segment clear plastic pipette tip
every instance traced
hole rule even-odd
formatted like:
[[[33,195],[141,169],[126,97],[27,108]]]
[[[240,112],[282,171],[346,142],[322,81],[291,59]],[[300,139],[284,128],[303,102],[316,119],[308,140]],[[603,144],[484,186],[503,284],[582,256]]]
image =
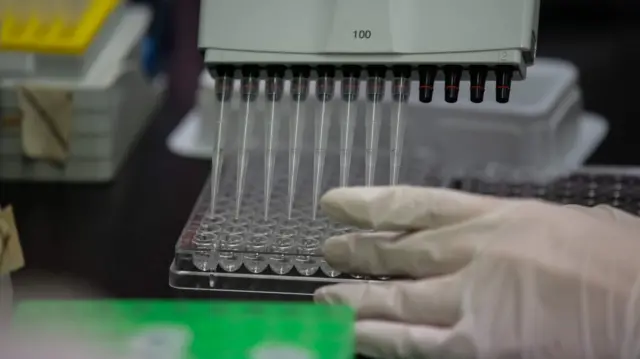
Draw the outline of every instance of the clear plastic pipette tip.
[[[247,76],[242,79],[241,87],[242,103],[242,114],[240,118],[238,136],[239,136],[238,143],[237,166],[236,200],[235,217],[239,219],[240,215],[242,202],[243,197],[249,158],[248,149],[253,127],[254,106],[258,93],[259,85],[257,76]]]
[[[215,209],[219,188],[219,184],[223,159],[224,143],[224,139],[226,134],[227,110],[227,105],[231,98],[233,90],[233,79],[225,75],[218,78],[215,85],[216,96],[215,100],[218,105],[217,118],[213,128],[214,132],[214,138],[212,158],[211,189],[210,217],[215,217]]]
[[[393,102],[391,114],[390,145],[390,185],[397,185],[399,180],[399,176],[401,165],[406,123],[405,115],[403,111],[405,103],[407,102],[410,95],[410,82],[408,78],[404,77],[396,77],[393,82],[392,89]]]
[[[323,76],[318,78],[316,85],[316,94],[320,103],[316,111],[315,122],[314,160],[313,180],[312,219],[316,220],[317,214],[319,197],[322,186],[323,173],[326,156],[327,143],[331,122],[331,115],[329,101],[332,100],[334,92],[334,79],[327,76]]]
[[[268,219],[269,215],[270,202],[273,186],[274,169],[277,152],[278,137],[280,128],[280,102],[283,91],[283,82],[282,77],[278,76],[268,77],[265,85],[267,114],[265,130],[265,145],[264,202],[264,220]]]
[[[366,131],[365,158],[365,186],[373,186],[374,184],[380,132],[382,116],[382,101],[384,97],[385,87],[385,82],[383,77],[370,77],[367,82],[367,93],[368,103],[366,107],[365,127]]]
[[[353,140],[355,129],[357,113],[357,104],[354,102],[358,99],[360,82],[358,78],[351,76],[342,79],[342,98],[344,102],[342,108],[342,113],[340,117],[341,125],[340,172],[340,186],[345,187],[349,185],[349,178],[351,163],[353,144]]]
[[[291,92],[293,103],[293,112],[290,120],[289,143],[289,160],[288,205],[288,210],[287,214],[289,219],[291,218],[295,196],[302,144],[306,119],[306,107],[305,102],[308,95],[308,78],[301,76],[297,76],[291,82]]]

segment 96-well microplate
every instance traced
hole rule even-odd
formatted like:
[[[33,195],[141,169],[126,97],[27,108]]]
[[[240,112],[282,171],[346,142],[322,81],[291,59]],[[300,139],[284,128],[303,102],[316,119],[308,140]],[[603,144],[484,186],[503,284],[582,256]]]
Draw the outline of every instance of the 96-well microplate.
[[[231,164],[221,179],[215,216],[209,216],[210,194],[209,180],[203,190],[192,215],[176,247],[176,257],[172,267],[171,284],[176,288],[299,294],[311,294],[318,287],[327,283],[386,279],[341,273],[330,266],[322,257],[321,248],[327,238],[357,230],[351,227],[330,221],[320,210],[317,219],[312,220],[312,174],[309,157],[303,157],[291,219],[287,214],[288,181],[286,163],[277,165],[269,217],[265,221],[261,160],[250,166],[240,216],[235,219],[235,172]],[[424,161],[407,161],[401,173],[401,183],[420,185],[439,185],[438,179],[428,177],[429,168]],[[324,174],[323,191],[339,186],[339,157],[328,155]],[[350,178],[353,185],[364,184],[364,158],[356,157],[353,162]],[[382,159],[377,167],[376,182],[384,185],[388,179],[388,165]]]

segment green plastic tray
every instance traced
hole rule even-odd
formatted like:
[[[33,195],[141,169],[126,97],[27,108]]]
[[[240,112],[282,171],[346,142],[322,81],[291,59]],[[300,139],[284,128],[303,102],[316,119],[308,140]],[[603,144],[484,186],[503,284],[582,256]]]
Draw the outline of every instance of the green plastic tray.
[[[87,340],[111,351],[118,357],[127,357],[163,359],[242,359],[341,359],[353,358],[354,352],[353,324],[354,312],[346,307],[308,304],[170,301],[27,301],[18,306],[14,319],[15,330],[51,330]]]

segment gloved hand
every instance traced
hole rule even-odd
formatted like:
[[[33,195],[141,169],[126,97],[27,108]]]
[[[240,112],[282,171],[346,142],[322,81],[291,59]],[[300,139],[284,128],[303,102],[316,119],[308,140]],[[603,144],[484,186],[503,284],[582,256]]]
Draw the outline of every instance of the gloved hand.
[[[338,270],[350,273],[397,276],[411,279],[365,284],[342,284],[320,288],[315,297],[318,302],[350,305],[357,310],[356,336],[358,353],[377,358],[404,358],[447,357],[500,359],[505,358],[607,358],[636,359],[640,352],[640,219],[609,207],[586,208],[575,206],[561,206],[534,200],[505,199],[475,195],[444,189],[409,187],[336,188],[322,198],[322,208],[333,220],[383,232],[353,234],[327,239],[324,250],[326,261]]]

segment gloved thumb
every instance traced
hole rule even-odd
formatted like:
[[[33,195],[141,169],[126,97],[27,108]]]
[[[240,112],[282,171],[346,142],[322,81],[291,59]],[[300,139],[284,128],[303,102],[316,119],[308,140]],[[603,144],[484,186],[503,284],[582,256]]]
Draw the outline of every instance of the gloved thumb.
[[[384,359],[391,358],[438,358],[442,348],[453,335],[453,329],[433,326],[410,324],[389,321],[373,320],[364,320],[356,323],[356,349],[358,353],[368,357]]]
[[[324,212],[333,219],[340,222],[360,227],[386,231],[407,231],[425,229],[434,229],[463,222],[485,214],[493,210],[506,200],[493,197],[470,194],[449,189],[405,186],[395,186],[391,187],[357,187],[333,189],[325,194],[321,200],[321,205]]]
[[[460,273],[414,281],[393,281],[378,283],[350,284],[340,284],[321,288],[315,294],[315,300],[322,303],[347,305],[355,309],[358,319],[374,319],[408,323],[423,324],[439,326],[452,326],[460,320],[462,303],[462,278]]]

